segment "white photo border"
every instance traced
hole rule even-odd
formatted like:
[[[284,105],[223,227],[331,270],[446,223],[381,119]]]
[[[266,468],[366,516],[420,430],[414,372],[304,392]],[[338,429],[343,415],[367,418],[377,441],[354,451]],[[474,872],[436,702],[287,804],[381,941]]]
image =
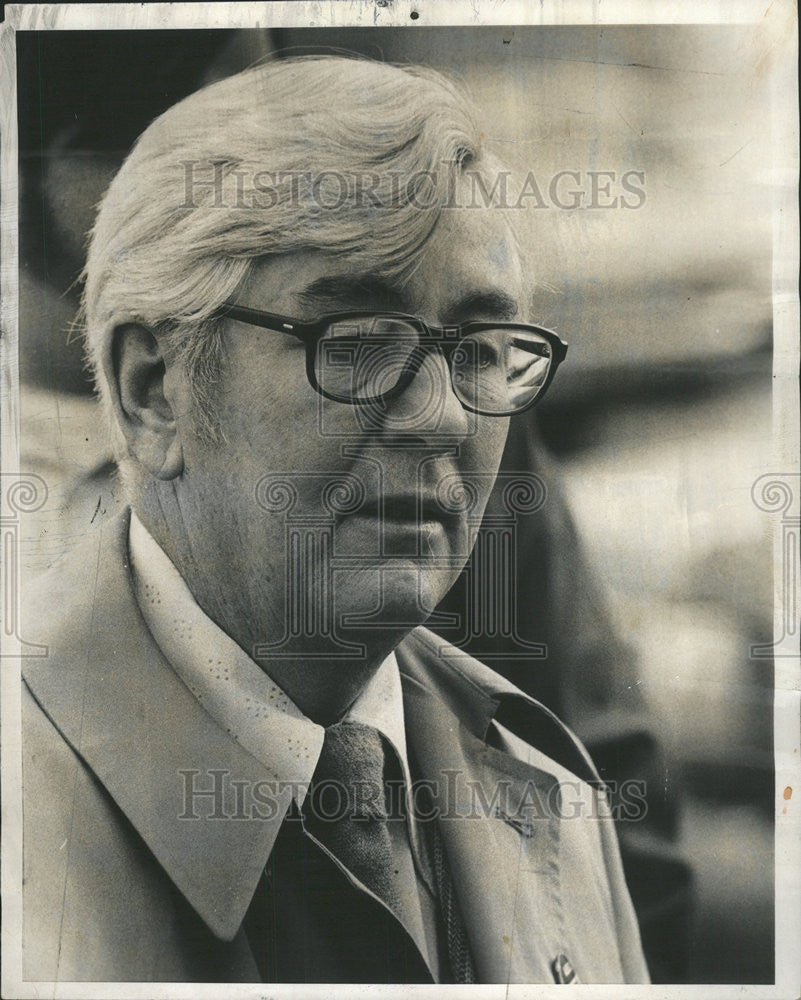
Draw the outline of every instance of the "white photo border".
[[[18,253],[17,101],[15,31],[303,27],[404,27],[413,32],[444,25],[491,25],[758,24],[773,33],[779,55],[773,75],[771,177],[775,197],[773,213],[773,450],[777,478],[799,474],[798,126],[797,13],[792,0],[731,0],[726,5],[698,0],[675,0],[657,5],[647,0],[506,0],[391,0],[386,5],[368,0],[305,0],[273,3],[77,4],[8,5],[0,39],[0,78],[3,92],[0,221],[2,276],[2,441],[1,462],[4,479],[19,472]],[[102,998],[184,998],[194,1000],[327,996],[331,998],[468,996],[476,1000],[563,997],[564,987],[542,985],[438,986],[263,985],[176,983],[29,982],[22,979],[21,928],[22,843],[20,658],[17,638],[4,630],[0,696],[2,711],[2,898],[2,992],[5,997]],[[796,998],[801,991],[801,766],[799,740],[799,573],[787,582],[781,525],[774,518],[775,630],[777,641],[774,712],[775,789],[776,985],[610,986],[573,986],[575,994],[604,998],[658,997],[662,1000],[749,998]],[[14,597],[8,572],[1,573],[2,608]],[[795,602],[795,633],[785,634],[786,601]],[[796,487],[788,514],[797,520],[801,506],[801,487]],[[9,514],[4,488],[2,516]]]

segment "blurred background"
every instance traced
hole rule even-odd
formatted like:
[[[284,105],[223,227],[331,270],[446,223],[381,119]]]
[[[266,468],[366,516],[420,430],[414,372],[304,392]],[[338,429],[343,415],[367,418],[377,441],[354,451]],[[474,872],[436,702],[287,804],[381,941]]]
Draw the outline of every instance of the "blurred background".
[[[50,492],[46,506],[24,523],[24,565],[36,573],[121,504],[113,464],[73,332],[86,237],[99,198],[136,137],[156,115],[199,86],[265,58],[331,49],[440,68],[464,82],[478,101],[485,147],[521,177],[533,170],[547,205],[517,212],[532,279],[534,320],[557,330],[571,344],[568,358],[543,405],[514,423],[504,469],[539,473],[548,487],[548,502],[535,514],[519,516],[516,569],[517,638],[484,634],[469,641],[472,650],[559,712],[586,742],[607,781],[645,780],[649,813],[644,820],[619,824],[623,855],[655,982],[773,982],[773,805],[772,662],[749,657],[751,644],[771,642],[773,617],[771,519],[750,500],[753,481],[771,468],[771,44],[775,40],[755,26],[685,26],[305,29],[259,31],[19,32],[21,469],[43,476]],[[588,171],[641,171],[644,196],[637,208],[587,208]],[[560,171],[578,171],[584,204],[563,210],[547,195],[550,181]],[[442,607],[465,613],[466,575]],[[530,656],[525,642],[545,642],[547,658]]]

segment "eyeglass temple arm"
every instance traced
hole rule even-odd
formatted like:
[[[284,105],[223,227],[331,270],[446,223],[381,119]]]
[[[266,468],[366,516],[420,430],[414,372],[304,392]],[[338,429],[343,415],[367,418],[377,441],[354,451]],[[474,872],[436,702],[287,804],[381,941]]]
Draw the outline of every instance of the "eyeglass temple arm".
[[[218,316],[228,316],[236,320],[263,328],[301,336],[307,331],[307,325],[299,323],[284,315],[270,313],[229,302],[225,302],[217,311]]]

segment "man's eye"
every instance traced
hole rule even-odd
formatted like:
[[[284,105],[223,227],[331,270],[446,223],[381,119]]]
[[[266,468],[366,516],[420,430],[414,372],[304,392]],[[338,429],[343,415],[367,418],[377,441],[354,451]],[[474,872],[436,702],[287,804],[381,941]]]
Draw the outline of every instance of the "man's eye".
[[[466,361],[473,367],[477,369],[485,369],[498,364],[498,353],[497,346],[488,340],[471,340],[465,346]]]
[[[497,363],[497,351],[494,346],[488,343],[480,343],[478,348],[476,360],[478,367],[482,368],[486,368]]]
[[[469,368],[473,370],[483,370],[498,364],[498,353],[497,346],[488,340],[481,340],[474,338],[466,338],[456,348],[453,355],[453,363],[458,368]]]

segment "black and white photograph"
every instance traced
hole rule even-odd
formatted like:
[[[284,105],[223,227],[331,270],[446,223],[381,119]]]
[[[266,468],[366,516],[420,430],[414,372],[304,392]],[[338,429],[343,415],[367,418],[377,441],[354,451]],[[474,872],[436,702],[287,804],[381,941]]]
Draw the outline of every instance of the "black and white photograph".
[[[6,4],[2,32],[0,665],[2,734],[2,996],[70,998],[552,997],[568,984],[595,997],[796,998],[801,990],[800,543],[797,8],[791,1],[710,3],[321,0],[315,3]]]

